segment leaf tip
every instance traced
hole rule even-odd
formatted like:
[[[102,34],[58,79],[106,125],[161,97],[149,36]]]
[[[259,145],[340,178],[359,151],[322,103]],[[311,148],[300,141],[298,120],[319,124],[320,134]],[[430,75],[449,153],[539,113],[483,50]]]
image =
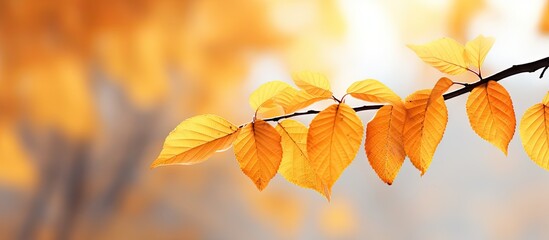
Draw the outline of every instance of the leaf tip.
[[[331,191],[330,187],[325,184],[322,181],[321,185],[322,187],[322,191],[320,191],[321,195],[322,195],[326,198],[329,203],[331,199]]]
[[[162,162],[161,164],[160,159],[157,159],[155,160],[150,164],[149,169],[154,169],[162,165]]]
[[[269,182],[264,183],[261,179],[259,179],[254,182],[258,190],[261,192],[267,187],[268,183]]]
[[[507,147],[503,148],[500,148],[502,152],[503,152],[506,157],[508,156],[508,151]]]
[[[493,143],[493,145],[497,147],[505,156],[508,156],[508,148],[509,142],[508,142],[505,144],[504,142],[500,142],[499,144],[497,143]]]

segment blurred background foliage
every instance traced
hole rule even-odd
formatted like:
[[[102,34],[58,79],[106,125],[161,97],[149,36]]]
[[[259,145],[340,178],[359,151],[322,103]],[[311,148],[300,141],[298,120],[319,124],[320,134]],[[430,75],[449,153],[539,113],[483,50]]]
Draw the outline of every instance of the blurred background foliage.
[[[202,113],[215,113],[238,124],[249,120],[253,110],[247,108],[247,98],[254,88],[267,81],[278,79],[289,82],[291,71],[311,70],[325,72],[332,80],[336,93],[342,93],[351,82],[365,78],[377,78],[404,96],[418,89],[431,86],[440,74],[421,63],[404,45],[410,43],[423,43],[446,35],[464,41],[480,33],[496,37],[496,44],[486,66],[492,73],[512,65],[545,57],[549,49],[549,2],[541,0],[524,3],[502,0],[325,1],[297,0],[268,1],[262,0],[204,1],[184,0],[1,0],[0,5],[0,230],[2,239],[202,239],[359,238],[443,238],[453,234],[458,239],[480,237],[512,238],[528,236],[549,236],[547,228],[549,191],[545,191],[549,175],[530,163],[516,140],[511,144],[509,161],[487,159],[506,159],[468,130],[464,109],[464,98],[449,106],[451,124],[435,158],[431,173],[421,178],[407,162],[394,186],[383,186],[369,167],[362,151],[336,186],[331,204],[311,191],[298,188],[278,178],[263,192],[259,193],[240,171],[230,150],[200,165],[149,170],[149,164],[156,157],[168,132],[185,118]],[[509,81],[508,87],[516,102],[517,116],[546,93],[526,85],[549,89],[548,83]],[[456,148],[467,148],[471,151],[456,153]],[[374,113],[361,115],[366,122]],[[470,76],[457,80],[474,81]]]

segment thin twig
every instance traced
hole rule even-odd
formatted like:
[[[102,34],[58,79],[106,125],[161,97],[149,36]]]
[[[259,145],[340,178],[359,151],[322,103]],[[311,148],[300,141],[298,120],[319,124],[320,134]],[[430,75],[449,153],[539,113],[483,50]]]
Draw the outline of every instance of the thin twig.
[[[464,86],[466,86],[464,87],[471,85],[468,83],[457,82],[453,81],[453,84]]]
[[[549,66],[545,66],[547,67],[544,67],[541,73],[539,78],[541,78],[539,79],[543,78],[545,72],[548,68]]]
[[[263,119],[265,121],[277,121],[288,118],[304,115],[318,114],[321,111],[315,110],[309,110],[305,112],[296,112],[291,114],[279,116],[271,118]]]
[[[491,80],[494,81],[499,81],[512,76],[522,73],[530,72],[534,72],[542,68],[549,66],[549,57],[542,59],[532,62],[519,65],[515,65],[509,68],[488,77],[484,78],[484,79],[471,84],[468,86],[446,94],[444,95],[444,99],[447,100],[461,95],[471,91],[476,87],[481,85]]]
[[[466,69],[466,70],[474,74],[481,80],[483,79],[481,74],[480,72],[480,68],[478,73],[471,69],[467,68]]]

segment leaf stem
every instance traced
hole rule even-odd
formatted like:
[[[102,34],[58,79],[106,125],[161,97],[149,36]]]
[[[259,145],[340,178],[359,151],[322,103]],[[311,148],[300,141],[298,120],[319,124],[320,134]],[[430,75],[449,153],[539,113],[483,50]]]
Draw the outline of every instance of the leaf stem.
[[[473,70],[469,68],[466,68],[466,70],[475,74],[479,79],[480,80],[482,80],[483,79],[480,71],[480,68],[478,73]]]
[[[464,87],[471,85],[468,83],[457,82],[453,81],[453,84],[464,86],[466,86]]]
[[[543,78],[544,74],[548,68],[549,66],[545,66],[542,71],[539,78],[541,78],[539,79]]]
[[[347,95],[348,97],[349,93],[347,93],[343,95],[341,99],[341,102],[345,102],[345,99]]]

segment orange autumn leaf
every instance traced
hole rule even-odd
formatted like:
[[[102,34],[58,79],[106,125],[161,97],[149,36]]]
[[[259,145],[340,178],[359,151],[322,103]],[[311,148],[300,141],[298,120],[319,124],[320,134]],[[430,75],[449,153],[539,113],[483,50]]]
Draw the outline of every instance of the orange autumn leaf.
[[[347,93],[356,98],[367,101],[372,102],[381,103],[385,102],[394,103],[401,103],[401,98],[389,88],[384,84],[376,80],[372,79],[366,79],[368,80],[358,81],[354,83],[347,89]]]
[[[482,35],[480,35],[476,38],[466,43],[465,50],[466,58],[469,64],[471,64],[477,68],[480,69],[485,59],[487,54],[491,48],[495,41],[495,39],[491,37],[485,37]]]
[[[408,45],[408,47],[414,51],[424,62],[436,68],[440,71],[452,75],[457,75],[467,70],[467,64],[464,53],[464,46],[450,38],[443,38],[424,45]]]
[[[505,88],[495,81],[489,81],[487,83],[477,87],[473,90],[467,100],[466,106],[467,110],[467,114],[472,128],[479,136],[497,147],[506,155],[509,143],[513,137],[515,131],[516,121],[512,101],[509,95]]]
[[[276,174],[279,168],[282,158],[281,137],[273,126],[262,120],[256,120],[256,121],[248,124],[242,128],[233,144],[236,157],[242,170],[254,183],[260,191],[264,189]]]
[[[445,77],[443,77],[439,79],[433,88],[430,95],[429,101],[433,102],[436,101],[437,98],[441,96],[454,84],[453,81]]]
[[[299,122],[291,119],[286,119],[277,125],[276,129],[281,136],[281,144],[283,148],[283,157],[278,172],[286,179],[290,182],[295,184],[301,187],[308,188],[315,190],[324,196],[329,200],[330,198],[329,191],[318,174],[313,168],[307,153],[307,136],[308,130],[306,126]]]
[[[406,156],[404,149],[404,143],[403,132],[406,115],[406,109],[400,104],[396,105],[387,105],[380,108],[373,119],[367,124],[365,146],[366,155],[370,164],[382,181],[391,185],[398,173],[403,163]]]
[[[328,79],[323,74],[311,72],[302,72],[293,74],[293,78],[294,82],[297,86],[305,91],[310,94],[317,97],[328,97],[328,98],[332,96],[331,88]]]
[[[165,165],[189,165],[198,163],[204,161],[216,152],[229,148],[237,136],[239,131],[238,127],[229,122],[223,118],[212,114],[206,114],[193,117],[181,122],[168,136],[165,141],[161,152],[158,157],[151,165],[152,168]]]
[[[536,164],[549,171],[549,95],[549,91],[542,102],[543,103],[538,103],[527,109],[522,118],[519,129],[523,146],[528,155]]]
[[[443,98],[441,94],[437,96],[435,101],[428,101],[431,97],[431,90],[420,90],[407,97],[405,101],[405,106],[407,110],[407,115],[404,127],[404,147],[406,153],[415,167],[421,171],[422,176],[429,167],[437,147],[443,136],[446,126],[448,118],[448,112]]]
[[[307,151],[313,168],[320,176],[323,181],[328,187],[328,192],[330,192],[332,187],[344,170],[354,159],[359,149],[362,140],[363,130],[363,125],[360,119],[352,108],[344,103],[332,105],[320,112],[311,122],[307,139]]]

